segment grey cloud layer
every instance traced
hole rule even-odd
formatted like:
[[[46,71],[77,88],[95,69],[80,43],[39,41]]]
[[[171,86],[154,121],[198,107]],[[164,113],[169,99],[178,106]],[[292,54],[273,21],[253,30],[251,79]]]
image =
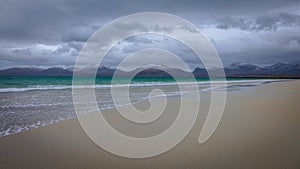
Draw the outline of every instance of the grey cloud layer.
[[[207,19],[211,17],[229,15],[233,14],[254,13],[265,11],[280,7],[292,6],[299,5],[296,0],[284,1],[286,0],[269,0],[262,2],[257,0],[255,1],[247,1],[233,0],[225,1],[221,0],[213,1],[208,0],[182,1],[178,1],[174,2],[169,0],[165,1],[156,0],[144,2],[142,1],[119,1],[113,0],[109,1],[103,0],[89,0],[85,1],[75,0],[53,0],[43,1],[29,0],[25,1],[19,0],[5,0],[0,3],[0,36],[2,39],[21,40],[26,40],[30,39],[39,40],[58,40],[62,33],[76,25],[84,25],[94,22],[100,23],[100,26],[111,20],[122,16],[137,12],[154,11],[172,13],[190,19]]]
[[[110,0],[112,1],[96,0],[81,1],[61,0],[41,1],[29,0],[25,1],[17,0],[5,0],[0,3],[0,68],[5,68],[15,66],[53,66],[57,65],[72,66],[77,56],[85,41],[97,30],[110,21],[127,14],[150,11],[165,12],[177,15],[203,27],[203,31],[212,39],[222,58],[225,64],[235,61],[247,61],[255,63],[271,63],[281,61],[292,61],[299,60],[300,50],[300,4],[298,0],[267,0],[263,2],[258,0],[248,1],[232,0],[226,1],[220,0],[212,1],[208,0],[192,1],[161,1],[157,0],[145,2],[146,1],[122,1]],[[172,50],[182,55],[188,53],[184,47],[178,47],[178,44],[169,40],[164,44],[168,40],[149,36],[136,38],[128,39],[115,48],[111,55],[108,63],[113,64],[130,52],[153,45]],[[186,54],[186,59],[190,64],[195,61],[191,55]],[[120,29],[128,29],[130,28],[120,24]],[[134,40],[139,40],[138,44],[134,44]],[[133,27],[137,28],[138,24]]]

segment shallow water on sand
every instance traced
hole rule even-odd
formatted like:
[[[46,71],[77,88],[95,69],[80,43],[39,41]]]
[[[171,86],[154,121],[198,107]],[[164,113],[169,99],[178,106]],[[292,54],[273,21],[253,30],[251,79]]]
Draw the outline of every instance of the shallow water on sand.
[[[73,106],[72,91],[72,77],[0,77],[0,136],[4,136],[47,125],[57,122],[76,117],[75,111]],[[130,101],[133,103],[149,98],[149,93],[155,89],[159,89],[163,91],[165,96],[172,96],[179,97],[183,93],[197,91],[190,91],[188,87],[191,83],[185,79],[177,83],[172,79],[160,78],[141,78],[129,84]],[[116,84],[110,85],[110,77],[104,77],[101,79],[96,79],[95,92],[99,109],[106,109],[124,105],[128,103],[121,103],[115,104],[111,96],[111,87],[119,88],[129,86],[126,84],[122,83],[122,79]],[[249,87],[256,86],[268,82],[278,81],[279,80],[256,79],[249,80],[241,79],[230,79],[227,83],[227,91],[231,91],[243,89]],[[198,91],[201,92],[208,92],[212,90],[210,82],[206,79],[197,79]],[[178,83],[187,87],[185,91],[179,91]],[[92,86],[76,86],[79,88],[88,88]],[[88,105],[88,103],[83,101],[79,104]],[[217,83],[220,81],[213,81],[213,83]],[[212,89],[215,90],[225,90],[223,89]]]

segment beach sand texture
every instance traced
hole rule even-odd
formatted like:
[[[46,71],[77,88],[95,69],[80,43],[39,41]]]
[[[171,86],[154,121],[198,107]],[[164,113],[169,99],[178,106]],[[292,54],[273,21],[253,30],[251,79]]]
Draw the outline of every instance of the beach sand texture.
[[[203,94],[200,106],[201,113],[198,117],[195,125],[185,139],[179,144],[168,152],[154,157],[143,159],[130,159],[116,156],[100,148],[89,139],[82,129],[77,119],[68,120],[55,124],[0,138],[0,169],[20,168],[24,169],[43,168],[62,168],[83,169],[92,168],[115,169],[121,168],[123,169],[146,168],[181,169],[185,168],[194,169],[235,169],[260,169],[300,169],[300,80],[293,80],[266,84],[237,91],[228,92],[227,97],[227,102],[222,119],[216,131],[210,139],[205,144],[199,144],[198,139],[209,105],[209,97],[207,93]],[[103,113],[110,119],[117,129],[126,132],[129,127],[122,120],[118,120],[116,110],[114,109],[108,109]],[[147,130],[135,129],[130,129],[138,136],[150,135],[169,125],[168,121],[161,121],[160,125],[156,125],[152,128]],[[179,99],[175,97],[169,100],[166,113],[177,112]],[[142,109],[149,106],[147,102],[137,103],[136,107]]]

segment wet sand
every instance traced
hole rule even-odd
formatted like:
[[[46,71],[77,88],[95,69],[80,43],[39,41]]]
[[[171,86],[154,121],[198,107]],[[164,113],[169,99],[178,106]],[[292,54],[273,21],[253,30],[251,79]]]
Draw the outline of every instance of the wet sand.
[[[35,129],[21,133],[7,136],[0,138],[0,169],[21,168],[25,169],[42,168],[96,168],[115,169],[120,168],[124,169],[145,168],[161,168],[180,169],[184,168],[227,169],[239,168],[244,169],[251,169],[255,168],[272,169],[296,169],[300,168],[300,82],[300,80],[271,83],[236,91],[228,92],[226,105],[222,120],[213,136],[205,144],[199,144],[198,139],[209,105],[209,98],[208,93],[203,94],[200,106],[201,113],[198,117],[195,125],[187,137],[173,149],[161,155],[144,159],[131,159],[119,157],[105,151],[100,148],[89,139],[82,129],[77,119],[67,120],[56,124]],[[104,112],[107,118],[111,120],[116,129],[126,132],[129,127],[133,133],[141,137],[145,135],[154,134],[162,128],[165,128],[169,123],[166,121],[147,130],[135,129],[130,126],[126,126],[125,122],[116,118],[117,114],[115,109],[109,109]],[[168,102],[167,112],[177,112],[179,99],[177,98],[171,98]],[[145,109],[149,106],[147,102],[143,102],[136,105],[138,109]]]

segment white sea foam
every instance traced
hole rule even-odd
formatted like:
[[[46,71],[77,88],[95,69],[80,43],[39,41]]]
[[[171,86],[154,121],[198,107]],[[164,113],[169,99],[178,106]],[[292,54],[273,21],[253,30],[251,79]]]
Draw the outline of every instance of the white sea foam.
[[[0,93],[11,92],[21,92],[37,90],[62,90],[76,88],[74,89],[94,88],[99,89],[103,88],[122,87],[138,87],[157,86],[161,86],[172,85],[181,84],[185,85],[192,84],[195,82],[145,82],[141,83],[121,84],[112,84],[110,85],[106,84],[86,85],[73,85],[75,86],[69,85],[31,85],[27,87],[19,88],[0,88]],[[225,82],[228,84],[247,83],[257,83],[268,82],[277,81],[279,80],[262,79],[260,80],[233,80]],[[199,85],[203,85],[207,84],[208,85],[212,84],[223,83],[223,81],[198,81],[197,84]]]

